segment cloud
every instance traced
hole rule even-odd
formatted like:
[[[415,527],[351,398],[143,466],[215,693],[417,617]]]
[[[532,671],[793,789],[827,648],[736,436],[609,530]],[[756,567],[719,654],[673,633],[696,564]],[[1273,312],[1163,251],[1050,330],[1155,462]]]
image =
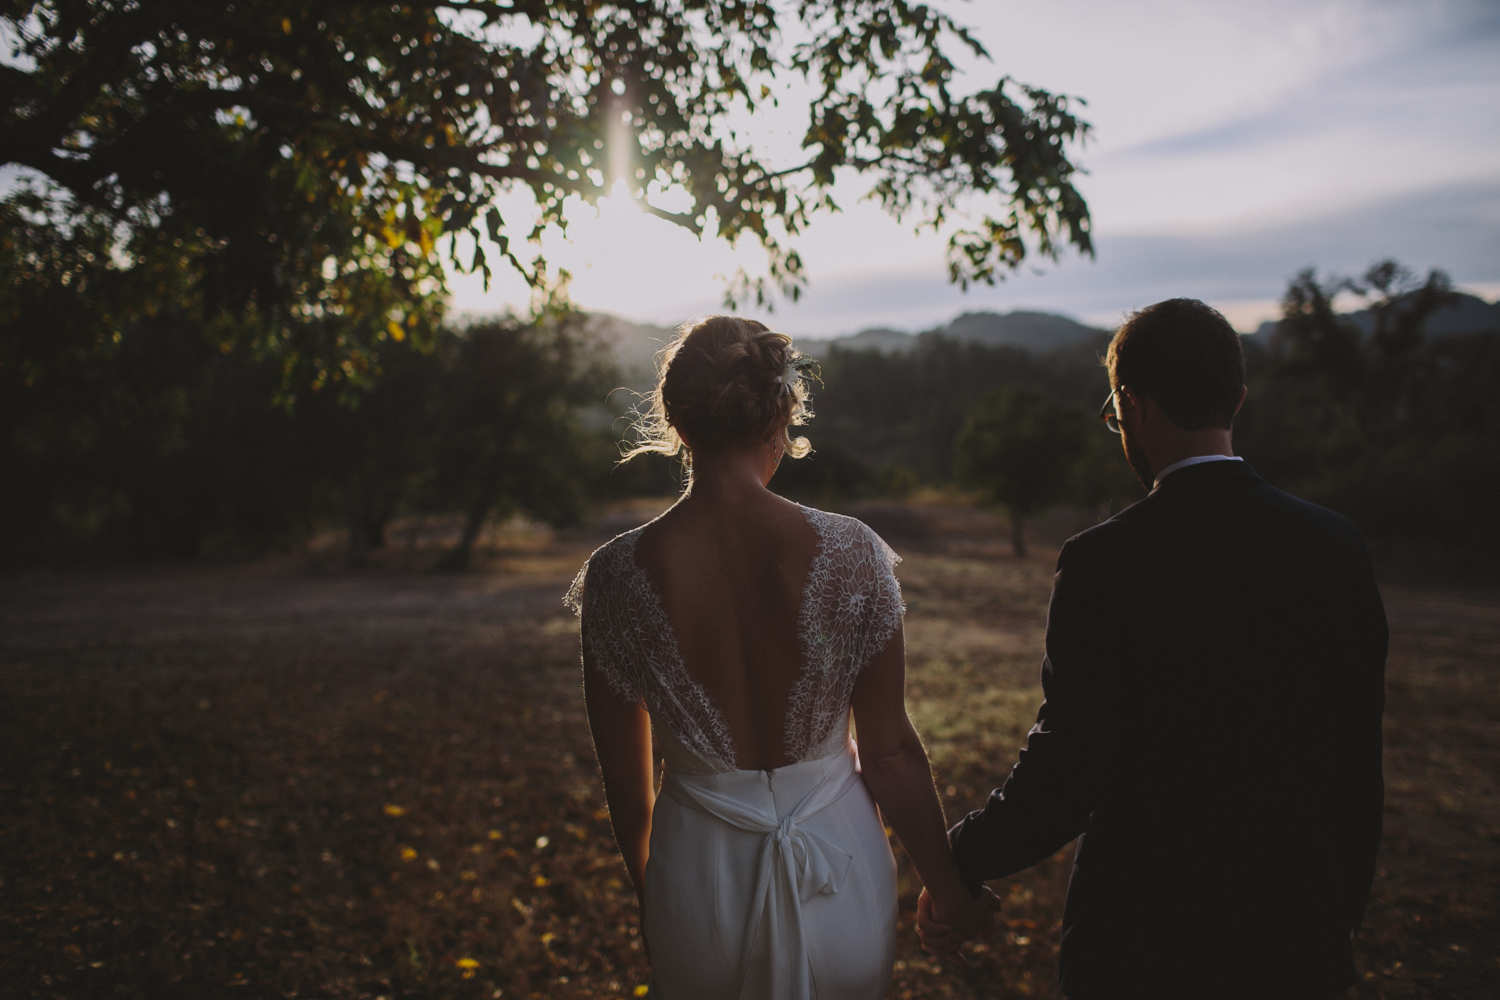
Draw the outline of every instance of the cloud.
[[[1500,38],[1500,8],[1453,10],[1430,22],[1413,20],[1399,41],[1373,47],[1356,60],[1333,61],[1294,86],[1278,90],[1275,97],[1249,109],[1226,109],[1222,117],[1192,127],[1143,138],[1110,150],[1106,158],[1120,163],[1136,158],[1174,158],[1214,152],[1244,152],[1353,126],[1378,126],[1388,132],[1387,144],[1398,133],[1422,135],[1444,132],[1451,141],[1480,141],[1491,153],[1497,148],[1494,135],[1464,135],[1463,123],[1476,124],[1475,115],[1496,123],[1496,108],[1486,106],[1485,98],[1495,96],[1500,74],[1495,45]]]
[[[1069,259],[1039,274],[1029,269],[994,288],[982,287],[965,294],[947,282],[942,270],[933,267],[896,269],[816,279],[799,303],[778,309],[767,318],[784,330],[805,335],[832,336],[874,326],[918,330],[940,325],[961,311],[1037,309],[1110,324],[1130,310],[1171,296],[1197,297],[1221,307],[1243,328],[1252,327],[1283,293],[1288,279],[1307,266],[1326,273],[1358,274],[1379,258],[1394,257],[1414,269],[1442,268],[1461,284],[1482,285],[1500,280],[1500,181],[1480,180],[1413,191],[1329,213],[1235,231],[1180,234],[1100,235],[1097,262]],[[667,323],[717,307],[707,299],[675,307],[648,318]]]

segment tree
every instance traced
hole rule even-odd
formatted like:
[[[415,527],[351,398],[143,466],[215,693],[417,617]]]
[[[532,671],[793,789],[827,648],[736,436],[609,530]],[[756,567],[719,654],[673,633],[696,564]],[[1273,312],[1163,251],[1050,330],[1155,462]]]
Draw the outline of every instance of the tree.
[[[1283,317],[1266,346],[1247,343],[1249,396],[1235,427],[1236,446],[1269,481],[1351,517],[1370,538],[1442,541],[1461,549],[1466,559],[1492,557],[1500,548],[1493,512],[1500,503],[1500,467],[1493,441],[1500,426],[1500,329],[1428,338],[1425,327],[1436,312],[1456,300],[1446,273],[1435,269],[1422,279],[1391,259],[1375,263],[1360,279],[1321,275],[1311,268],[1294,277],[1283,300]],[[1339,313],[1334,300],[1342,294],[1358,311]]]
[[[520,510],[558,522],[576,514],[582,491],[609,468],[614,453],[579,430],[578,409],[601,401],[613,381],[576,315],[553,315],[535,324],[506,319],[468,330],[439,328],[423,351],[408,340],[380,345],[380,365],[359,386],[305,393],[295,407],[274,406],[273,397],[286,372],[244,344],[223,343],[183,305],[182,271],[169,268],[153,276],[111,258],[109,218],[92,212],[68,220],[37,219],[37,204],[0,203],[0,468],[0,565],[28,565],[71,556],[189,557],[210,548],[250,551],[289,542],[330,521],[346,525],[353,564],[384,544],[386,525],[399,513],[462,510],[469,515],[461,563],[490,512]],[[126,322],[109,305],[140,312]]]
[[[986,56],[978,41],[948,16],[911,0],[806,0],[788,9],[769,0],[408,0],[379,4],[309,4],[287,0],[4,0],[0,29],[13,51],[0,68],[0,165],[23,167],[38,179],[31,193],[70,217],[94,213],[110,221],[112,260],[185,276],[184,304],[210,335],[278,360],[290,385],[359,382],[374,372],[380,342],[433,336],[440,320],[444,277],[437,249],[461,267],[486,274],[502,259],[547,294],[564,278],[523,245],[562,216],[569,196],[595,202],[620,181],[648,212],[697,232],[758,240],[769,256],[764,280],[740,274],[726,293],[732,301],[796,293],[805,275],[792,241],[817,211],[836,209],[828,190],[841,170],[866,174],[886,210],[935,230],[963,217],[975,194],[982,208],[950,236],[949,264],[952,280],[993,282],[1034,250],[1053,257],[1066,244],[1091,253],[1088,207],[1073,186],[1068,147],[1088,133],[1069,99],[1001,77],[992,88],[957,94],[952,49]],[[788,75],[806,81],[812,96],[799,162],[774,163],[733,134],[728,116],[772,103]],[[527,189],[538,207],[530,219],[503,218],[494,203],[500,192]],[[663,208],[669,188],[682,207]]]
[[[559,525],[576,520],[593,475],[608,468],[613,455],[593,447],[579,419],[580,411],[603,400],[616,372],[579,313],[557,313],[527,324],[511,317],[438,332],[431,352],[417,351],[408,344],[384,346],[381,370],[359,394],[357,406],[332,405],[325,398],[297,408],[301,424],[314,436],[325,463],[325,481],[347,524],[350,562],[356,566],[385,545],[387,524],[401,512],[433,513],[462,512],[465,521],[457,544],[444,560],[450,568],[466,569],[484,525],[492,515],[523,512]]]
[[[451,569],[466,569],[483,526],[492,514],[524,510],[561,525],[578,519],[589,450],[577,415],[583,407],[604,400],[614,374],[597,341],[586,334],[581,315],[564,313],[530,325],[511,320],[484,323],[467,329],[456,339],[444,386],[435,477],[440,505],[464,512],[464,525],[458,542],[447,561]]]
[[[988,395],[971,413],[954,441],[955,464],[960,481],[981,491],[987,501],[1004,506],[1010,514],[1014,555],[1025,557],[1024,519],[1065,497],[1081,457],[1088,451],[1090,424],[1086,411],[1076,406],[1061,404],[1034,390],[1003,387]]]
[[[431,351],[416,350],[409,342],[382,346],[379,372],[358,392],[353,406],[325,398],[310,399],[297,408],[297,415],[319,439],[317,448],[325,458],[327,479],[347,527],[349,563],[355,567],[363,564],[371,552],[384,548],[388,523],[404,508],[409,509],[430,484],[435,473],[434,453],[442,443],[441,413],[460,334],[445,328],[437,332]]]
[[[1440,270],[1432,270],[1423,282],[1393,259],[1374,263],[1360,280],[1337,276],[1320,279],[1313,268],[1302,271],[1290,283],[1282,301],[1282,316],[1272,340],[1274,405],[1269,397],[1263,400],[1286,417],[1296,413],[1304,465],[1319,466],[1335,454],[1345,458],[1388,446],[1412,414],[1414,394],[1426,379],[1423,370],[1424,329],[1430,316],[1455,300],[1449,277]],[[1342,294],[1361,300],[1365,308],[1353,314],[1338,313],[1335,300]]]

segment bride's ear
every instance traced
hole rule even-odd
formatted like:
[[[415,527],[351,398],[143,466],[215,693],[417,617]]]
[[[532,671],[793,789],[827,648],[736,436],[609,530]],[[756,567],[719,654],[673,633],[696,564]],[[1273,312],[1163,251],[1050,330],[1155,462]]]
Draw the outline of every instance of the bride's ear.
[[[693,445],[688,435],[683,429],[668,420],[668,424],[677,435],[684,445],[689,451],[693,451]]]
[[[788,424],[782,424],[777,427],[765,438],[763,443],[768,449],[775,450],[779,448],[783,455],[787,449],[787,438]]]

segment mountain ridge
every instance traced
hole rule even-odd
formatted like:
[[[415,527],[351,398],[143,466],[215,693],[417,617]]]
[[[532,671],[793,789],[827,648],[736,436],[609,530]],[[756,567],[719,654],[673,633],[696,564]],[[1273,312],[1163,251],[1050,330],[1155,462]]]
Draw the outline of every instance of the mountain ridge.
[[[1059,314],[1017,309],[1004,314],[987,311],[963,312],[945,325],[914,333],[887,327],[870,327],[851,334],[832,337],[795,337],[801,350],[814,356],[831,349],[879,351],[884,354],[898,354],[914,349],[923,337],[939,336],[987,346],[1011,346],[1040,353],[1063,348],[1112,332]],[[654,383],[655,358],[675,334],[675,328],[635,322],[603,312],[589,314],[589,328],[609,341],[626,386],[642,392]],[[1456,293],[1455,303],[1432,314],[1426,327],[1428,335],[1438,337],[1500,328],[1500,302],[1491,303],[1469,293]],[[1373,314],[1368,309],[1342,314],[1367,334],[1373,327]],[[1269,320],[1244,336],[1265,344],[1276,328],[1278,320]]]

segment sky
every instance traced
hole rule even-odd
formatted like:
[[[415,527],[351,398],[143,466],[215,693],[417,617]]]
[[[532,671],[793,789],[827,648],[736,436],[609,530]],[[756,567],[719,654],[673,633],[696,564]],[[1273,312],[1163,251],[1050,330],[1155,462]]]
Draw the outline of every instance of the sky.
[[[1250,0],[1232,4],[1190,0],[978,0],[937,4],[976,32],[993,59],[963,63],[965,86],[988,87],[1001,75],[1084,99],[1093,136],[1074,158],[1088,173],[1077,182],[1093,213],[1096,258],[1032,259],[1005,282],[964,292],[946,282],[943,236],[916,235],[865,200],[859,177],[841,178],[834,192],[844,211],[821,217],[794,242],[807,264],[809,283],[799,303],[778,302],[770,316],[744,308],[790,334],[826,338],[879,325],[912,331],[937,327],[963,311],[1037,309],[1111,327],[1132,309],[1172,296],[1202,297],[1244,331],[1273,316],[1288,279],[1303,267],[1354,275],[1390,256],[1419,271],[1442,267],[1459,286],[1492,300],[1500,295],[1500,4],[1490,0]],[[572,296],[583,307],[663,326],[722,309],[723,277],[740,265],[763,267],[763,254],[750,240],[735,249],[639,214],[624,202],[571,211],[568,238],[548,237],[547,256],[573,272]],[[780,109],[736,122],[744,137],[774,158],[790,155],[801,132],[796,83],[788,81]],[[502,273],[486,293],[474,277],[454,275],[452,306],[463,314],[525,308],[528,292],[516,276]]]

